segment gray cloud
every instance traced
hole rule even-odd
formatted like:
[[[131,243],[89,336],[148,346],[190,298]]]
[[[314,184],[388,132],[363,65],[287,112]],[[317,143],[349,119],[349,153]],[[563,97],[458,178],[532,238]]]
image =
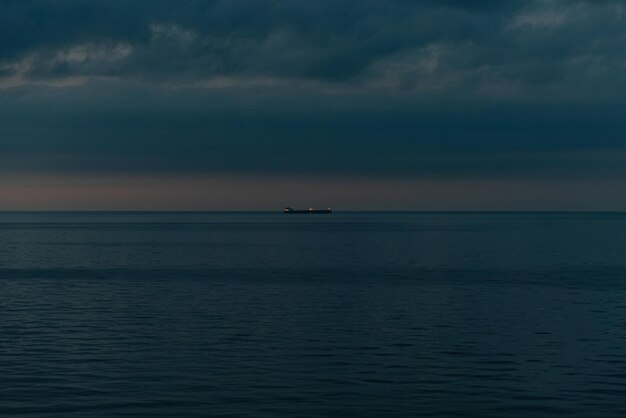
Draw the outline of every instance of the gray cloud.
[[[622,72],[626,61],[626,8],[619,2],[541,0],[528,2],[392,1],[351,1],[331,2],[275,1],[253,2],[239,0],[217,1],[124,1],[95,2],[73,0],[65,2],[45,1],[5,1],[0,19],[0,60],[5,81],[13,75],[13,83],[80,77],[111,77],[148,82],[191,84],[218,78],[236,78],[238,83],[253,80],[296,80],[422,90],[484,89],[488,91],[533,93],[536,85],[567,89],[575,86],[589,94],[615,83],[623,84]]]
[[[0,97],[0,162],[2,170],[53,171],[60,170],[210,172],[252,173],[351,174],[387,176],[475,177],[504,176],[624,177],[624,138],[626,123],[622,117],[624,106],[608,104],[591,107],[585,104],[515,104],[475,100],[450,103],[448,99],[415,97],[390,93],[371,96],[358,93],[335,95],[304,88],[289,90],[264,88],[219,89],[208,96],[202,89],[155,89],[145,85],[106,81],[65,88],[24,86],[9,90]]]
[[[181,1],[149,0],[95,2],[82,0],[54,1],[4,0],[0,5],[0,172],[57,172],[61,171],[237,173],[454,178],[592,178],[615,182],[625,178],[626,132],[624,90],[626,86],[626,6],[620,1],[375,1]]]

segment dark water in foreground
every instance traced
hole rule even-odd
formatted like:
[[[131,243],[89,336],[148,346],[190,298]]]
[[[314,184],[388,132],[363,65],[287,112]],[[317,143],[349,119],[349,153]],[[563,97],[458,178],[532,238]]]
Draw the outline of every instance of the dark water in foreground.
[[[439,416],[570,416],[593,417],[626,416],[626,214],[395,214],[337,213],[329,216],[266,214],[40,214],[0,213],[0,416],[61,417],[134,416],[280,416]]]

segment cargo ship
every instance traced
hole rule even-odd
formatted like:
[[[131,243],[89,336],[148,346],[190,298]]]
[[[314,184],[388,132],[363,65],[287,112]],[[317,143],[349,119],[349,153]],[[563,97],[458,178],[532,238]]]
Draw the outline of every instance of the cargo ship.
[[[331,208],[325,209],[315,209],[311,208],[307,209],[299,209],[301,210],[290,208],[292,207],[285,207],[283,211],[283,213],[288,214],[328,214],[332,213],[332,212]]]

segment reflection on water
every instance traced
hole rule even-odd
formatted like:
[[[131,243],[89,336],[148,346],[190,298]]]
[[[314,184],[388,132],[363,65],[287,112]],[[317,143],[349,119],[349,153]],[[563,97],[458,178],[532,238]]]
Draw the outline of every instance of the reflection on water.
[[[120,214],[42,214],[4,213],[0,218],[0,416],[9,416],[365,416],[625,416],[626,403],[626,214],[430,214],[340,213],[318,217],[260,213]]]

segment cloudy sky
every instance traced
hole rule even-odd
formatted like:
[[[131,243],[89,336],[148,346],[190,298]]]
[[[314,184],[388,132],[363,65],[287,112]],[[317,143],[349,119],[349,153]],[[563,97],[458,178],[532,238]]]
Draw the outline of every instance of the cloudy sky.
[[[207,210],[235,209],[279,209],[285,206],[331,206],[338,209],[441,210],[626,210],[626,3],[622,1],[458,1],[404,1],[107,0],[0,0],[0,210],[143,209]]]

